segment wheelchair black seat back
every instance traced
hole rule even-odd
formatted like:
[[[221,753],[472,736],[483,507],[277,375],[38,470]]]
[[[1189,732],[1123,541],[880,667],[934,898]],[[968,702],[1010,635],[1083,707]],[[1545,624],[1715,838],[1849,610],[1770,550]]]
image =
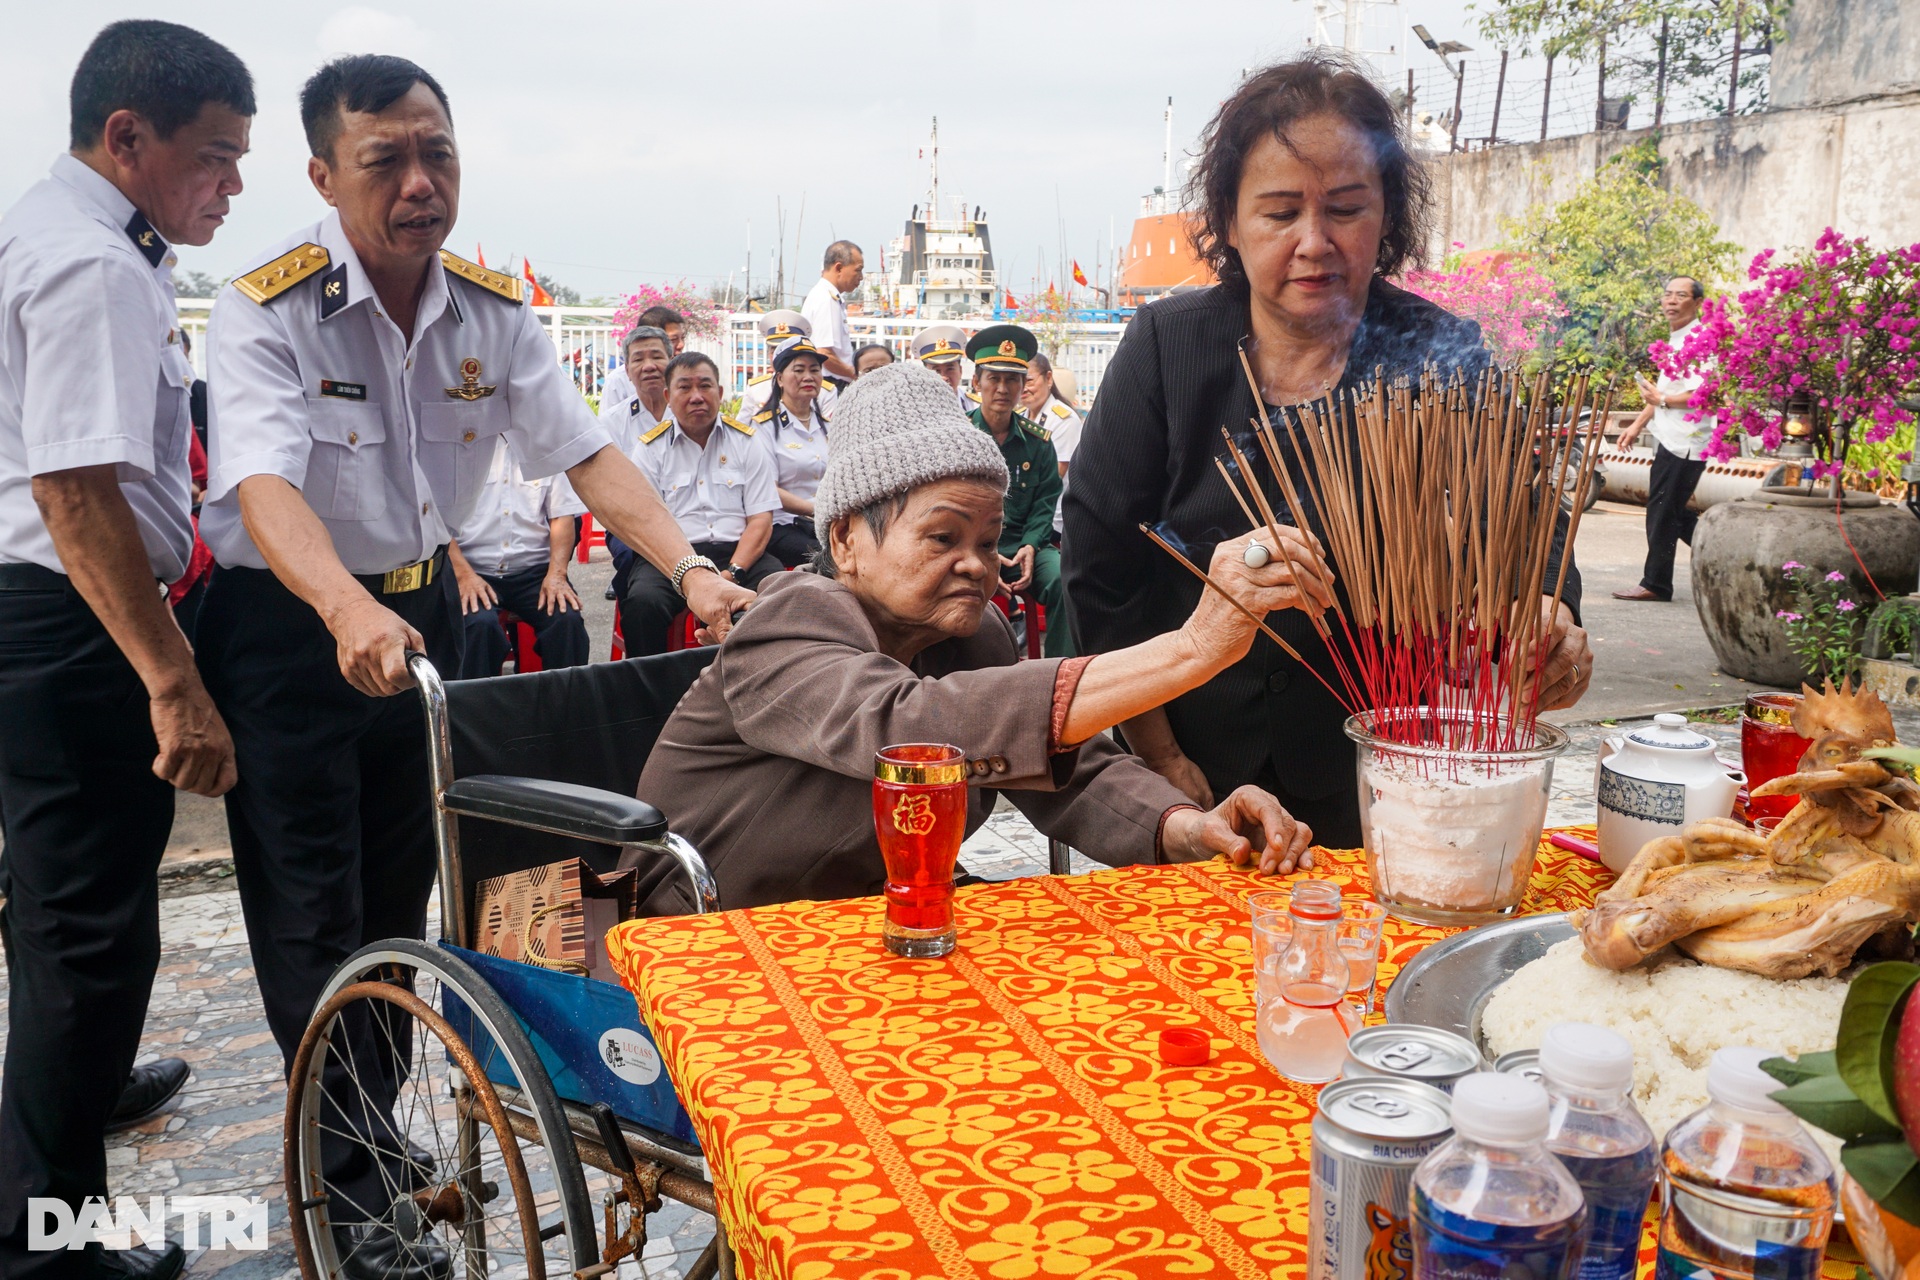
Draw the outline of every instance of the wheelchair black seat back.
[[[604,872],[617,865],[622,845],[655,843],[666,834],[665,818],[635,796],[640,773],[674,707],[716,656],[717,648],[701,647],[653,657],[485,679],[450,682],[444,687],[453,778],[446,783],[447,808],[457,815],[462,917],[471,919],[475,888],[482,880],[575,857]],[[664,856],[659,868],[642,872],[651,881],[676,874]]]

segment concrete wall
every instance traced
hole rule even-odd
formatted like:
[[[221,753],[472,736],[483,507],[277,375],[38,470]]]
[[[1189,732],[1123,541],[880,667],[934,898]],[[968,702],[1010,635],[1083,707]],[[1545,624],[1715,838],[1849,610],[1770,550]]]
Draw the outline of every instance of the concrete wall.
[[[1920,88],[1920,5],[1911,0],[1798,0],[1788,16],[1786,38],[1778,43],[1772,58],[1770,74],[1772,103],[1784,107],[1841,101],[1873,94]]]
[[[1780,107],[1755,115],[1694,121],[1666,127],[1659,136],[1666,184],[1701,204],[1748,257],[1761,248],[1807,246],[1829,225],[1884,246],[1920,242],[1920,88],[1808,105]],[[1651,129],[1595,133],[1443,157],[1438,163],[1434,258],[1455,240],[1475,249],[1499,242],[1501,217],[1520,217],[1531,204],[1563,201],[1614,152],[1652,133]],[[1813,66],[1794,71],[1800,93],[1836,84],[1816,59]],[[1904,0],[1871,0],[1851,8],[1900,7]],[[1913,80],[1913,65],[1888,63]]]

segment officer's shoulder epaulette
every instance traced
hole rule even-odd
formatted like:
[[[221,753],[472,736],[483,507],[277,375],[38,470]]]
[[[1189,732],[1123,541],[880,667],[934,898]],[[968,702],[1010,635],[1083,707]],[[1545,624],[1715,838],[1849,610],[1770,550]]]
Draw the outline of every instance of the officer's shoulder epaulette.
[[[1052,401],[1049,406],[1054,415],[1063,419],[1067,418],[1071,415],[1071,411],[1063,404],[1057,401]]]
[[[525,288],[523,282],[518,278],[482,267],[443,249],[439,254],[443,267],[451,274],[518,305],[524,302]]]
[[[770,408],[765,408],[753,416],[752,421],[756,423],[770,422],[774,416],[774,411]]]
[[[773,376],[772,372],[767,372],[749,379],[748,385],[756,385],[771,380]]]
[[[723,414],[722,421],[731,428],[749,437],[755,434],[754,428],[731,417]]]
[[[971,389],[967,389],[965,393],[967,399],[971,401],[976,405],[981,403],[981,399],[977,393]]]
[[[639,437],[639,443],[643,444],[649,444],[666,432],[672,425],[672,419],[666,419],[657,423]]]
[[[1050,442],[1050,433],[1044,427],[1021,414],[1016,413],[1015,417],[1023,430],[1040,441]]]
[[[258,304],[269,302],[301,281],[319,275],[331,262],[327,250],[317,244],[306,243],[273,260],[234,278],[233,285],[243,295]]]

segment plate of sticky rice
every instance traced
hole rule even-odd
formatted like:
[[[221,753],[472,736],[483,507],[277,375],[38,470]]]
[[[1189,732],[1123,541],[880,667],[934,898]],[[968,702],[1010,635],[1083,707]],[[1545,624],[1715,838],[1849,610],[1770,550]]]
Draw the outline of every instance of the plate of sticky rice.
[[[1520,918],[1456,936],[1427,950],[1393,984],[1413,979],[1398,1006],[1389,1000],[1388,1021],[1431,1022],[1423,1013],[1447,1008],[1441,1019],[1479,1045],[1490,1061],[1512,1051],[1538,1048],[1549,1025],[1577,1020],[1610,1028],[1629,1041],[1635,1052],[1634,1101],[1658,1136],[1707,1102],[1706,1069],[1716,1049],[1743,1044],[1775,1050],[1789,1057],[1832,1049],[1849,980],[1845,977],[1780,980],[1703,964],[1669,949],[1626,971],[1610,971],[1591,963],[1564,915]]]

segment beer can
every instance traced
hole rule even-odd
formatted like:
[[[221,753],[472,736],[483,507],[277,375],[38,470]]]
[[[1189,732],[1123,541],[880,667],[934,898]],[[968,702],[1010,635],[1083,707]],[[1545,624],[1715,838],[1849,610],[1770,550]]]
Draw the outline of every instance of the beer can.
[[[1539,1083],[1543,1083],[1543,1072],[1539,1063],[1539,1049],[1522,1049],[1503,1054],[1494,1063],[1495,1072],[1517,1074]]]
[[[1430,1085],[1382,1076],[1333,1081],[1322,1089],[1312,1126],[1307,1280],[1371,1280],[1383,1276],[1413,1274],[1413,1260],[1409,1230],[1412,1176],[1421,1160],[1451,1135],[1449,1097]]]
[[[1431,1085],[1449,1094],[1458,1079],[1484,1069],[1482,1055],[1464,1036],[1438,1028],[1411,1024],[1389,1024],[1359,1030],[1350,1038],[1342,1073],[1343,1078],[1385,1077],[1409,1080]]]

